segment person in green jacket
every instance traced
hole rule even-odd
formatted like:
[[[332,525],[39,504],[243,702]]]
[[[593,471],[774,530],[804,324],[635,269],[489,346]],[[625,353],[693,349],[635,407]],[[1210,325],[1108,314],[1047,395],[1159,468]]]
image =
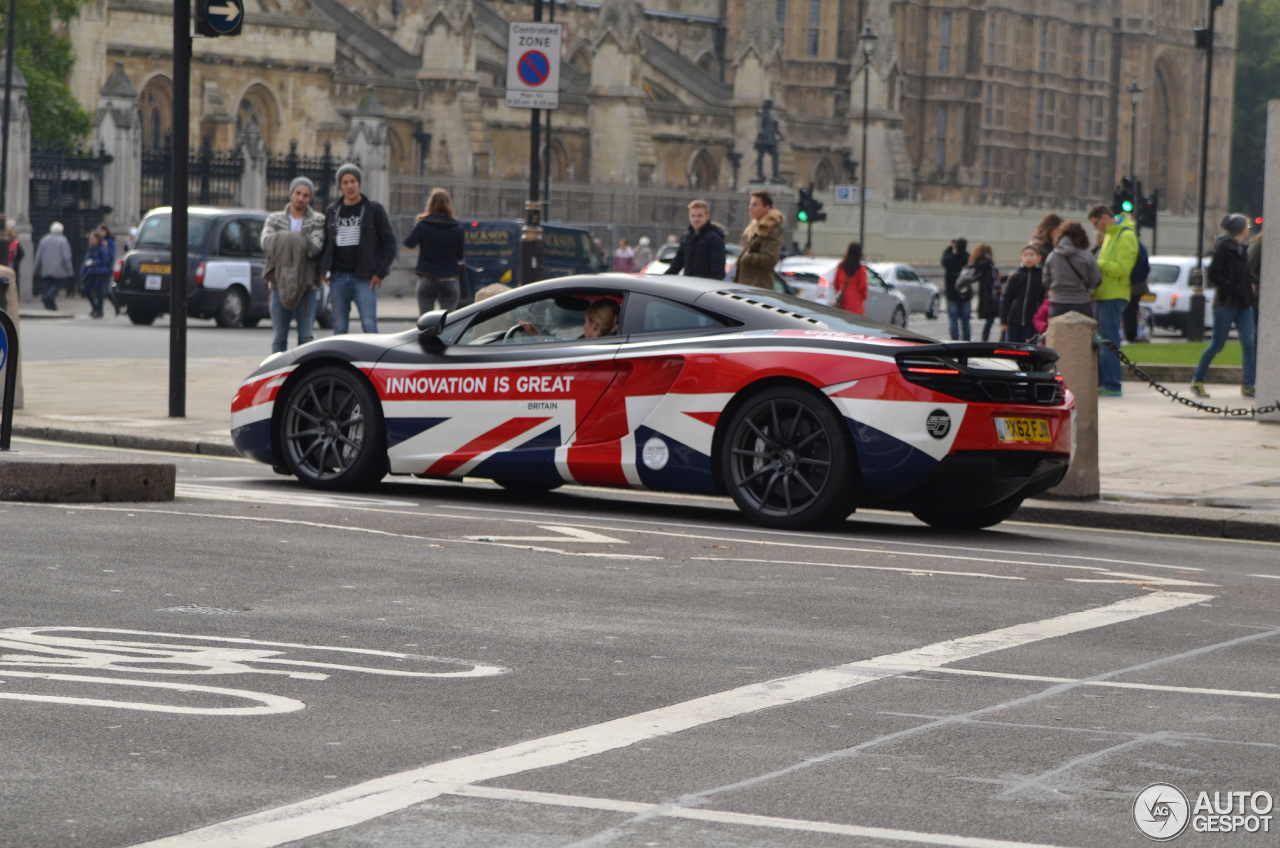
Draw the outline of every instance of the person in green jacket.
[[[1123,314],[1130,295],[1131,274],[1139,255],[1139,248],[1133,222],[1123,215],[1117,219],[1107,205],[1097,205],[1090,211],[1089,218],[1098,234],[1100,245],[1097,255],[1097,264],[1101,272],[1102,282],[1094,292],[1094,312],[1099,334],[1119,347],[1121,342],[1121,329]],[[1117,396],[1121,394],[1121,368],[1119,360],[1111,349],[1105,347],[1099,351],[1098,370],[1099,396]]]

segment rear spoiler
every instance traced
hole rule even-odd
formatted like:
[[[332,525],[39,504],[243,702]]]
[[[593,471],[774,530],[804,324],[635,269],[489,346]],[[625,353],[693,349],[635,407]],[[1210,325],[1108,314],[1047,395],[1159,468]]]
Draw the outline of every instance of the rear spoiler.
[[[912,364],[918,364],[925,367],[942,363],[966,371],[981,371],[989,373],[987,369],[969,368],[969,359],[988,358],[1013,359],[1028,366],[1019,370],[1026,372],[1054,372],[1059,355],[1052,349],[1035,345],[988,342],[952,342],[939,344],[911,346],[894,354],[900,367],[905,368]]]

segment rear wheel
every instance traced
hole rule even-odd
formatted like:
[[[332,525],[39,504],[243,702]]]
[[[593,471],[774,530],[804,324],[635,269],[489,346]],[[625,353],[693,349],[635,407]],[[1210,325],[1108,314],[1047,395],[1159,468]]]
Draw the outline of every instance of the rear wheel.
[[[230,328],[235,328],[243,326],[248,312],[248,302],[246,297],[239,288],[227,289],[215,312],[215,321],[219,327]]]
[[[157,310],[134,306],[130,306],[127,310],[127,314],[131,322],[136,325],[151,325],[155,320],[158,314]]]
[[[904,307],[900,305],[894,308],[890,323],[894,326],[905,329],[907,327],[908,319],[906,311]]]
[[[861,485],[852,438],[846,423],[826,399],[812,389],[798,386],[780,386],[762,390],[739,407],[728,423],[720,454],[722,477],[739,508],[755,523],[774,528],[795,529],[827,526],[845,519],[855,508]]]
[[[325,490],[357,490],[371,487],[381,480],[387,470],[384,422],[379,402],[372,389],[363,378],[342,366],[324,366],[309,373],[291,385],[282,400],[283,412],[280,421],[279,444],[289,471],[306,485]]]
[[[980,510],[972,511],[922,511],[913,513],[918,519],[936,529],[953,530],[979,530],[996,525],[1011,517],[1022,504],[1023,498],[1018,497],[1003,501]]]

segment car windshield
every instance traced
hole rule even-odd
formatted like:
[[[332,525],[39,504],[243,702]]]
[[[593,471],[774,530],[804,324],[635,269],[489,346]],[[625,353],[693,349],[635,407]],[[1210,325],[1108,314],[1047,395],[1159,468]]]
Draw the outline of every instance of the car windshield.
[[[827,306],[790,295],[739,290],[717,291],[717,295],[730,297],[785,314],[792,314],[805,321],[802,326],[798,321],[796,329],[816,329],[883,338],[896,338],[926,342],[934,342],[930,338],[841,309]],[[817,321],[818,325],[808,323],[808,318]]]
[[[168,249],[171,244],[171,216],[167,214],[158,214],[147,217],[141,224],[134,248]],[[196,247],[204,242],[210,223],[209,218],[190,215],[188,221],[188,247]]]
[[[656,257],[658,261],[667,262],[671,262],[675,257],[678,251],[678,245],[668,245],[661,246]]]

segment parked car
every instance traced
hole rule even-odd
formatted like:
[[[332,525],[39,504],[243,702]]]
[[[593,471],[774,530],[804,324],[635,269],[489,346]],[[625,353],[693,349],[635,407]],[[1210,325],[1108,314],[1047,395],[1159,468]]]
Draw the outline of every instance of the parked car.
[[[251,327],[270,315],[270,300],[263,276],[266,255],[259,242],[267,211],[189,206],[188,231],[188,316],[198,318],[213,318],[220,327]],[[113,269],[112,289],[117,302],[126,308],[133,324],[150,325],[158,315],[169,313],[171,270],[171,207],[160,207],[149,212],[141,221],[133,249],[117,260]]]
[[[321,490],[357,491],[375,485],[388,473],[446,480],[480,477],[529,496],[570,484],[731,496],[748,520],[780,529],[827,528],[860,507],[908,511],[935,527],[953,530],[988,527],[1013,515],[1023,501],[1056,485],[1066,473],[1072,450],[1073,399],[1056,371],[1057,353],[1037,346],[977,342],[945,344],[841,310],[769,291],[710,280],[610,273],[542,281],[459,310],[427,312],[407,333],[333,336],[270,357],[242,383],[231,403],[231,435],[237,451]],[[616,333],[586,337],[587,309],[608,302],[619,312]]]
[[[1195,258],[1188,256],[1165,256],[1150,256],[1150,273],[1147,283],[1151,293],[1143,298],[1144,314],[1149,314],[1151,325],[1158,328],[1175,330],[1181,332],[1185,330],[1191,299],[1191,273],[1195,265]],[[1204,282],[1205,308],[1205,328],[1211,328],[1213,324],[1212,308],[1215,294],[1213,285],[1206,272]],[[1201,266],[1207,270],[1210,258],[1205,255]]]
[[[775,269],[800,298],[826,305],[832,303],[835,296],[834,282],[837,268],[842,259],[836,258],[793,256],[782,260]],[[867,265],[868,293],[865,309],[866,317],[902,328],[906,328],[910,311],[906,298],[895,286],[887,282],[875,268]]]
[[[462,278],[460,306],[472,303],[477,290],[493,283],[501,283],[514,286],[519,271],[522,224],[518,221],[498,220],[473,220],[466,223],[466,257],[467,269]],[[544,279],[609,270],[608,262],[595,243],[589,231],[569,226],[543,224],[545,268]]]
[[[677,253],[680,246],[663,244],[659,249],[654,260],[639,271],[651,275],[664,275]],[[725,269],[724,280],[731,280],[736,269],[737,261],[743,250],[739,244],[726,244]]]
[[[869,263],[871,267],[885,280],[902,293],[907,302],[909,313],[922,313],[930,320],[936,319],[940,314],[939,309],[941,298],[941,291],[927,279],[919,276],[912,266],[902,263]]]

